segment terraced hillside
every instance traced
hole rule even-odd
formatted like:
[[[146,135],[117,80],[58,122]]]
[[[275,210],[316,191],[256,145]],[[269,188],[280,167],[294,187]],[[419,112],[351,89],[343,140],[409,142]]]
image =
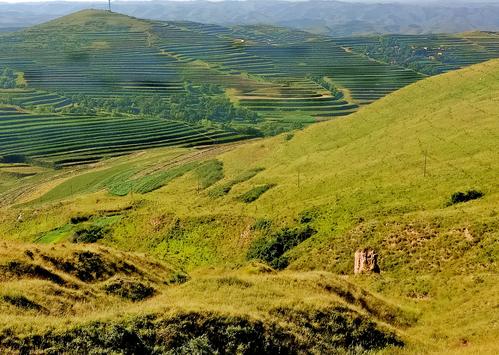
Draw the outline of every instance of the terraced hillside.
[[[347,90],[353,102],[363,104],[370,103],[391,92],[422,78],[422,76],[410,70],[374,61],[364,56],[346,50],[339,45],[331,38],[314,36],[304,32],[289,33],[288,31],[271,27],[251,27],[236,28],[236,34],[258,42],[248,48],[249,52],[261,57],[271,59],[277,66],[278,72],[274,74],[277,80],[287,82],[286,74],[290,72],[292,77],[302,78],[309,76],[321,77],[325,76],[338,86]]]
[[[364,37],[335,39],[335,42],[350,49],[387,62],[391,62],[430,74],[439,74],[495,58],[499,57],[499,33],[493,32],[476,32],[457,35],[436,34],[432,35],[390,35],[375,37]]]
[[[327,118],[349,114],[357,110],[358,105],[370,103],[391,92],[422,78],[420,74],[406,68],[375,61],[364,55],[344,48],[348,46],[356,50],[355,42],[364,45],[361,39],[342,40],[269,26],[239,26],[232,28],[186,22],[164,22],[140,20],[116,14],[90,10],[81,12],[20,32],[2,35],[0,45],[0,66],[10,66],[23,72],[30,87],[59,93],[68,97],[83,94],[93,97],[111,97],[146,95],[158,95],[164,100],[184,91],[184,83],[189,80],[196,84],[215,83],[227,88],[233,101],[260,113],[267,119],[284,119],[292,111],[306,118]],[[476,50],[478,39],[461,39],[462,51],[453,53],[459,60],[459,66],[489,59],[490,55]],[[344,96],[338,99],[322,86],[311,80],[311,76],[324,78],[345,91]],[[414,36],[404,40],[431,47],[436,39]],[[491,48],[499,42],[492,37],[485,42]]]
[[[6,104],[29,108],[46,109],[50,111],[59,111],[72,104],[71,99],[54,93],[30,88],[31,89],[0,89],[0,104]]]
[[[314,122],[352,114],[363,105],[371,103],[425,76],[405,67],[371,59],[362,48],[376,39],[334,39],[305,32],[267,26],[237,26],[232,28],[187,22],[165,22],[141,20],[105,11],[87,10],[19,32],[0,35],[0,67],[13,69],[22,85],[16,88],[0,89],[0,104],[19,107],[15,112],[1,112],[0,153],[4,162],[25,161],[60,167],[86,163],[147,148],[177,145],[184,146],[216,144],[298,128]],[[451,66],[435,59],[430,64],[439,71],[446,71],[497,56],[499,37],[493,34],[475,33],[460,37],[442,36],[400,36],[392,39],[407,46],[427,46],[431,49],[443,41],[454,61]]]
[[[235,132],[217,129],[202,128],[181,122],[162,119],[122,117],[67,115],[44,113],[39,114],[19,110],[14,107],[0,107],[0,160],[5,163],[28,163],[56,167],[61,167],[92,163],[104,158],[127,154],[131,152],[148,148],[171,146],[188,146],[210,145],[230,142],[244,138]]]

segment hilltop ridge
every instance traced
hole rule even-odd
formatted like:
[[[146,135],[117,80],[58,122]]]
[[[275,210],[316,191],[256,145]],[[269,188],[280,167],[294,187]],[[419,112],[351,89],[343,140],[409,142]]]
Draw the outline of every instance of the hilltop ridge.
[[[142,30],[146,28],[145,24],[149,21],[145,20],[141,20],[134,17],[119,13],[106,10],[96,9],[84,9],[58,18],[36,26],[34,28],[65,26],[88,26],[92,27],[96,25],[102,25],[113,26],[124,25]]]

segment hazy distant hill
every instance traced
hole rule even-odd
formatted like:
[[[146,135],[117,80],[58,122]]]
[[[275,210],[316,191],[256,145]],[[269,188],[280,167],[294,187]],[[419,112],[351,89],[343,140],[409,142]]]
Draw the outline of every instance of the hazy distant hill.
[[[445,4],[439,3],[423,5],[379,4],[366,4],[331,1],[312,1],[300,2],[278,1],[226,1],[222,2],[194,1],[182,2],[174,1],[128,2],[113,2],[114,10],[137,17],[166,20],[185,20],[226,25],[231,24],[259,24],[264,23],[292,27],[336,35],[346,35],[372,33],[403,33],[407,34],[463,32],[473,30],[499,30],[499,4],[473,3]],[[12,27],[27,26],[39,23],[88,7],[101,8],[107,6],[101,2],[91,3],[78,3],[56,2],[58,3],[26,4],[0,4],[0,27]]]

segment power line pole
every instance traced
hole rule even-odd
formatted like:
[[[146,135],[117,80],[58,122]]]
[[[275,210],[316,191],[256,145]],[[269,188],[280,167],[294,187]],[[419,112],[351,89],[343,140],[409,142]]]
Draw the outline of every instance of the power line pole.
[[[110,13],[111,11],[111,0],[108,0],[108,7]]]
[[[425,150],[424,155],[424,177],[426,177],[427,173],[427,150]]]

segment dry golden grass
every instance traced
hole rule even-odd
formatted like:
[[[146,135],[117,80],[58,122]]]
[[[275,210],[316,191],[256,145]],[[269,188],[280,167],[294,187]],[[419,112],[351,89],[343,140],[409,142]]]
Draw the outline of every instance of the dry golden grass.
[[[57,319],[64,322],[69,319],[96,315],[102,313],[122,311],[131,304],[128,298],[107,292],[106,286],[115,281],[124,280],[153,287],[158,292],[166,287],[178,272],[174,268],[153,260],[142,254],[123,252],[97,245],[61,244],[56,246],[10,242],[0,242],[0,309],[2,316],[0,323],[3,327],[17,323],[23,323],[27,317]],[[21,298],[30,301],[23,303]],[[18,304],[15,303],[16,299],[22,301]],[[18,317],[20,322],[14,321]]]

